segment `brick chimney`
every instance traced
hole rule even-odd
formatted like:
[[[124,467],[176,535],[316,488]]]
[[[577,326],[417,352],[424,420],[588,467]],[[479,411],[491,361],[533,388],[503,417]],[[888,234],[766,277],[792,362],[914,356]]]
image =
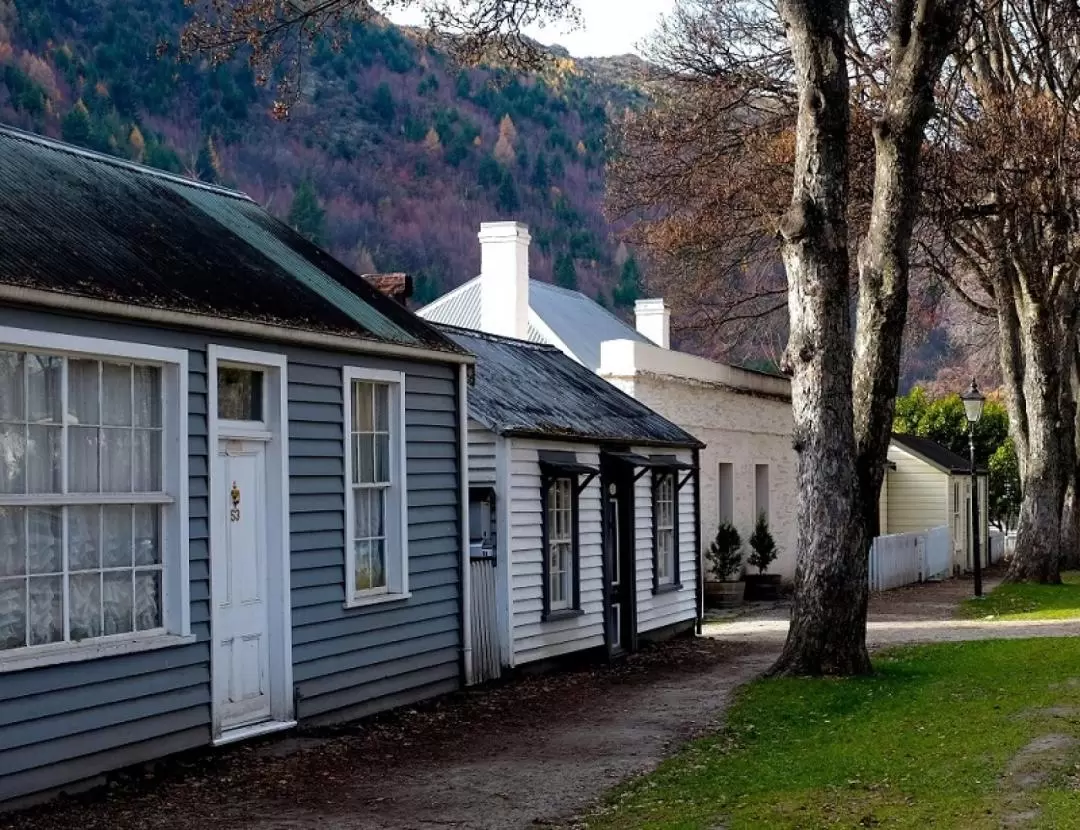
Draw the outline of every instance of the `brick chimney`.
[[[384,274],[365,274],[361,277],[380,292],[404,306],[413,293],[413,280],[410,275],[403,273],[386,273]]]

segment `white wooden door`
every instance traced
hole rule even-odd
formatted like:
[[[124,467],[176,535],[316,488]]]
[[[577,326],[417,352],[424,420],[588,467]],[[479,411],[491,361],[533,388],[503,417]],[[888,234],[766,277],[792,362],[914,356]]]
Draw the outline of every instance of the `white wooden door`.
[[[212,578],[211,597],[215,604],[213,673],[215,734],[269,720],[271,716],[270,674],[270,650],[267,559],[266,446],[265,441],[221,439],[219,443],[214,473],[219,484],[215,489],[216,502],[212,507],[212,520],[218,524],[222,542],[211,553]]]

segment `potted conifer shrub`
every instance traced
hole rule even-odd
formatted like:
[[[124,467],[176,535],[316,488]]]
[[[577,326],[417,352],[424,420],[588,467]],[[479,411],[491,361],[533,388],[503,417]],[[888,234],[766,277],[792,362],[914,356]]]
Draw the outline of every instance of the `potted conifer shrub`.
[[[779,555],[779,550],[771,533],[766,515],[763,511],[758,517],[754,531],[749,540],[751,551],[746,564],[757,569],[757,574],[746,574],[746,595],[749,600],[774,600],[779,599],[780,575],[765,573]]]
[[[714,607],[730,608],[739,606],[744,599],[745,585],[739,580],[742,563],[742,540],[736,528],[729,523],[724,522],[719,525],[715,538],[704,554],[709,565],[705,581],[705,595],[707,604]]]

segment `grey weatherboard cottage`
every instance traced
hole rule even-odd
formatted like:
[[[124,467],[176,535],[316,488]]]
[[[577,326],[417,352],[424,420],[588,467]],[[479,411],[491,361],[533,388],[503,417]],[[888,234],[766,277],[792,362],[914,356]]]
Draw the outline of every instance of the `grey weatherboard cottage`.
[[[469,632],[461,629],[467,599],[464,410],[467,352],[239,195],[4,128],[0,133],[0,806],[91,783],[110,770],[189,748],[237,740],[295,724],[355,717],[456,689],[466,681]]]

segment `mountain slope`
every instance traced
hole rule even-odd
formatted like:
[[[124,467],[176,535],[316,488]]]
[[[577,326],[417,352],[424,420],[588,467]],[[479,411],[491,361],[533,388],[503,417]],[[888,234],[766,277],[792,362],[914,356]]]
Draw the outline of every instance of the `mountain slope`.
[[[284,124],[269,117],[270,91],[259,87],[243,61],[220,67],[179,63],[156,55],[157,43],[174,39],[186,16],[181,0],[0,0],[0,120],[85,146],[241,189],[321,242],[346,263],[362,271],[408,271],[418,279],[418,300],[426,300],[478,273],[479,252],[475,234],[481,221],[514,218],[529,223],[534,239],[533,266],[538,275],[607,299],[627,256],[602,216],[604,140],[610,115],[641,100],[634,88],[563,58],[545,76],[513,74],[488,68],[460,69],[395,26],[354,26],[339,50],[320,42],[305,73],[304,98]]]

